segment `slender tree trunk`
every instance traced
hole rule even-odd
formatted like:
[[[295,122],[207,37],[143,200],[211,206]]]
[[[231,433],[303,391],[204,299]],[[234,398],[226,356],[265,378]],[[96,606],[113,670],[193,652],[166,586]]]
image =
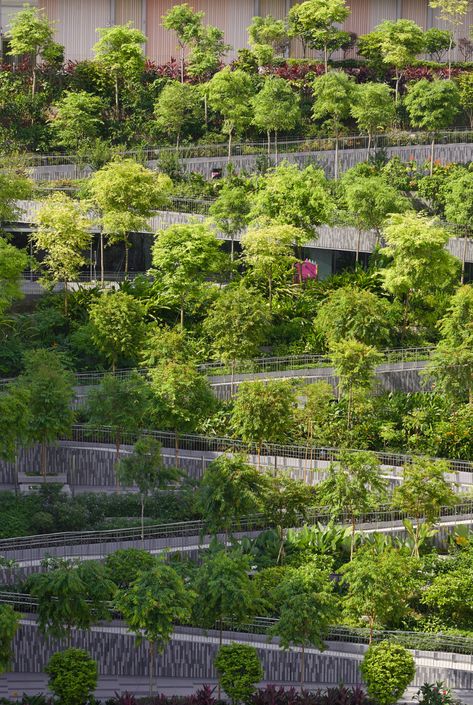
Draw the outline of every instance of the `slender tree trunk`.
[[[68,312],[68,294],[67,281],[63,281],[64,287],[64,313],[67,318]]]
[[[116,75],[115,80],[115,105],[116,117],[118,121],[120,117],[119,100],[119,92],[118,79],[118,75]]]
[[[303,692],[305,680],[305,646],[303,643],[301,646],[301,652],[300,673],[300,687],[301,693]]]
[[[284,537],[285,539],[284,532],[284,527],[280,526],[279,528],[278,526],[279,540],[280,542],[277,560],[277,564],[279,565],[283,563],[284,553]]]
[[[144,515],[145,497],[143,493],[141,493],[141,538],[143,547],[144,549]]]
[[[466,257],[468,240],[468,230],[466,229],[464,234],[463,243],[462,261],[461,276],[461,282],[462,286],[464,284],[465,272]]]
[[[185,46],[181,45],[180,68],[180,75],[181,83],[184,83],[184,47]]]
[[[182,332],[184,329],[184,307],[183,303],[181,303],[180,312],[180,326]]]
[[[232,145],[232,136],[233,130],[230,130],[229,132],[228,147],[228,161],[229,163],[231,159]]]
[[[371,144],[372,138],[371,132],[369,132],[368,135],[367,154],[367,159],[369,160],[371,148]]]
[[[420,525],[420,519],[421,518],[417,517],[416,522],[416,524],[414,536],[414,547],[413,554],[415,558],[419,558],[420,553],[419,552],[419,547]]]
[[[125,247],[125,279],[128,279],[129,259],[129,246],[128,237],[125,237],[124,243]]]
[[[356,519],[354,515],[352,515],[351,520],[352,527],[351,538],[350,556],[350,560],[354,559],[353,558],[354,553],[355,537],[356,523]]]
[[[451,77],[451,70],[452,58],[453,38],[453,31],[450,35],[450,38],[448,52],[448,74],[449,80]]]
[[[335,147],[334,168],[334,181],[338,180],[338,157],[339,143],[339,139],[338,132],[337,132],[335,140]]]
[[[401,73],[396,70],[396,74],[395,91],[395,103],[397,106],[399,95],[399,85],[401,77]]]
[[[155,646],[154,642],[150,641],[149,644],[149,695],[152,697],[154,694],[154,672],[155,650]]]
[[[270,315],[272,312],[272,276],[269,276],[268,282],[269,288],[269,307]]]
[[[180,142],[180,132],[177,133],[176,142],[176,152],[180,151],[179,150]]]
[[[204,118],[206,129],[208,126],[208,100],[207,93],[204,93]]]
[[[234,383],[235,371],[235,367],[236,361],[233,359],[231,362],[231,396],[233,396],[234,392]]]
[[[270,134],[270,130],[268,130],[267,133],[267,147],[268,159],[270,158],[271,152],[271,143]]]
[[[374,622],[373,617],[370,616],[369,619],[369,645],[371,645],[373,641],[373,634]]]
[[[47,464],[47,446],[45,442],[40,443],[40,467],[41,473],[44,480],[46,478]]]
[[[430,163],[430,176],[432,176],[433,172],[434,159],[435,143],[435,136],[434,134],[431,144]]]
[[[360,246],[361,236],[361,231],[359,228],[358,231],[356,246],[356,253],[355,262],[358,263],[359,261]]]
[[[32,79],[32,96],[35,96],[36,88],[36,57],[34,57],[33,60]]]
[[[222,618],[220,618],[219,623],[219,650],[222,646],[223,640],[223,622]],[[219,700],[221,700],[221,687],[220,678],[218,679],[217,698]]]
[[[179,436],[178,431],[179,430],[175,429],[175,458],[176,466],[178,469],[179,465]]]
[[[231,262],[235,261],[234,260],[234,233],[232,233],[231,236]]]
[[[261,456],[261,443],[259,443],[257,447],[257,469],[260,470]]]
[[[117,469],[120,458],[121,439],[119,434],[116,434],[115,439],[115,461],[114,465],[115,479],[115,492],[118,492],[120,486],[118,476]]]
[[[328,71],[328,52],[327,45],[325,45],[324,48],[324,65],[325,73],[329,72]]]
[[[100,230],[100,262],[101,280],[101,284],[103,288],[104,286],[104,240],[103,229],[101,225]]]
[[[275,131],[275,164],[277,167],[278,163],[278,133],[276,129]]]

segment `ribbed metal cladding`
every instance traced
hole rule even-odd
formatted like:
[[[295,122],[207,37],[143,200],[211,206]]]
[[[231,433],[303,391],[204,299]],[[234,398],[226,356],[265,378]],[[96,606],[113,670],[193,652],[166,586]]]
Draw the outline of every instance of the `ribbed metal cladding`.
[[[51,19],[55,21],[56,35],[56,40],[65,46],[65,53],[66,59],[81,60],[89,58],[93,56],[92,48],[98,38],[96,30],[98,28],[110,26],[110,0],[42,0],[42,5]]]

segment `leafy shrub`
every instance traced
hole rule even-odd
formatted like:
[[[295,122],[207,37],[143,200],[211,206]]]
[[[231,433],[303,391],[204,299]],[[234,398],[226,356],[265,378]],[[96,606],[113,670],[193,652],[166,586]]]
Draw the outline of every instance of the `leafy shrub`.
[[[379,705],[392,705],[402,696],[415,674],[415,664],[413,656],[408,652],[406,648],[398,644],[383,641],[377,644],[370,646],[365,655],[361,665],[361,673],[367,685],[368,694],[376,700]]]
[[[96,662],[83,649],[71,648],[62,652],[58,652],[53,655],[44,669],[49,676],[49,687],[62,705],[80,705],[89,700],[97,685],[98,671]]]

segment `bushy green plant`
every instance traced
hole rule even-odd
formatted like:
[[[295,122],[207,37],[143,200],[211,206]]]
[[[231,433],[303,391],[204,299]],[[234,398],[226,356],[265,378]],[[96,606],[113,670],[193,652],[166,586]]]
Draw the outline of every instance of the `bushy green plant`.
[[[96,688],[98,676],[98,670],[96,662],[82,649],[71,648],[62,652],[58,652],[53,655],[44,669],[49,677],[48,686],[62,705],[81,705],[88,700]]]
[[[247,703],[255,689],[257,684],[263,677],[263,670],[256,649],[250,645],[234,643],[220,647],[214,662],[222,687],[234,705],[241,702]]]
[[[398,644],[384,641],[369,647],[361,664],[361,671],[363,678],[367,685],[368,694],[380,705],[392,705],[400,698],[415,675],[415,663],[413,657],[406,648]]]

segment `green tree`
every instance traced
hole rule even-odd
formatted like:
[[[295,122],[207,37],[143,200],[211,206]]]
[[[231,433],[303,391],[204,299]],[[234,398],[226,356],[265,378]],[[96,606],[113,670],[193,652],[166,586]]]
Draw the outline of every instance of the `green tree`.
[[[139,489],[141,502],[141,538],[144,542],[144,515],[145,501],[149,494],[159,489],[164,489],[170,484],[176,482],[180,475],[176,469],[165,466],[160,443],[150,436],[143,436],[135,443],[132,453],[120,459],[117,469],[117,476],[120,483],[126,486],[136,485]]]
[[[219,683],[223,688],[225,692],[231,699],[233,705],[248,702],[255,690],[256,684],[263,679],[263,670],[255,648],[247,644],[239,644],[235,643],[219,647],[214,663],[219,679]]]
[[[416,127],[432,132],[430,163],[430,176],[433,172],[435,139],[436,132],[451,126],[455,118],[460,111],[459,93],[456,83],[450,80],[438,80],[430,81],[422,79],[409,86],[404,102],[411,124]]]
[[[40,472],[46,477],[47,463],[47,445],[55,442],[59,437],[70,434],[74,416],[71,405],[75,395],[73,386],[74,382],[73,376],[64,366],[61,358],[57,353],[44,349],[38,349],[24,353],[24,370],[17,380],[19,389],[24,391],[27,396],[30,411],[28,427],[26,431],[26,438],[29,443],[40,443]]]
[[[284,556],[284,545],[287,529],[299,526],[307,519],[310,507],[314,506],[315,498],[314,489],[302,481],[294,479],[284,472],[279,472],[268,477],[268,486],[263,498],[263,512],[268,522],[276,526],[279,542],[277,562],[282,563]]]
[[[444,29],[443,30],[436,27],[431,27],[424,33],[425,51],[432,56],[432,58],[438,62],[441,61],[446,51],[450,51],[455,45],[452,32]]]
[[[165,86],[159,95],[154,107],[154,112],[158,129],[163,132],[176,141],[176,148],[178,150],[182,134],[186,129],[190,128],[195,124],[199,122],[201,110],[200,105],[200,98],[197,87],[175,81],[169,81]]]
[[[96,561],[86,561],[76,564],[64,560],[59,566],[49,571],[31,575],[28,579],[28,589],[31,595],[38,600],[37,616],[39,629],[45,634],[60,638],[65,637],[70,639],[72,628],[87,629],[96,621],[110,618],[109,604],[115,589],[114,584],[108,579],[104,566]]]
[[[53,115],[50,120],[52,131],[57,136],[58,144],[75,151],[85,143],[91,143],[98,137],[103,125],[102,112],[104,107],[102,98],[92,95],[85,91],[65,91],[60,99],[53,107]]]
[[[334,400],[334,391],[332,385],[328,382],[322,380],[307,385],[304,384],[300,394],[303,396],[303,404],[302,408],[298,408],[298,419],[301,421],[306,434],[306,439],[309,457],[310,447],[314,444],[325,445],[329,445],[326,435],[326,421],[329,416]]]
[[[332,290],[326,300],[322,302],[318,309],[314,324],[316,331],[324,336],[329,345],[348,339],[355,340],[374,347],[381,347],[387,345],[391,339],[393,320],[392,304],[385,298],[381,298],[369,290],[356,288],[351,285]]]
[[[451,484],[444,477],[450,472],[448,461],[437,461],[424,457],[414,457],[410,463],[404,466],[402,483],[394,489],[392,501],[394,506],[407,514],[415,523],[413,555],[419,557],[419,543],[422,520],[431,526],[437,522],[442,507],[456,504],[457,498]]]
[[[350,429],[352,424],[352,414],[355,394],[360,391],[369,390],[373,385],[376,365],[381,362],[382,356],[375,348],[353,339],[347,339],[331,343],[330,350],[333,366],[338,377],[339,396],[346,396],[348,405],[347,418],[347,428]]]
[[[368,143],[367,152],[369,158],[373,136],[391,127],[395,118],[395,106],[392,97],[392,90],[387,84],[381,83],[368,82],[359,85],[354,95],[354,99],[351,108],[351,115],[355,120],[360,131],[368,133]]]
[[[377,508],[387,497],[387,482],[381,474],[381,469],[376,455],[367,451],[352,452],[342,451],[339,461],[330,463],[326,479],[317,488],[319,502],[328,508],[333,518],[345,513],[349,515],[352,529],[351,540],[351,557],[353,557],[356,535],[356,524],[357,518],[370,511]]]
[[[56,284],[62,281],[64,289],[64,314],[68,314],[68,283],[78,279],[81,268],[87,263],[87,255],[91,240],[91,221],[87,214],[86,208],[81,202],[74,200],[61,191],[51,195],[43,201],[35,216],[36,228],[30,233],[30,241],[36,251],[45,253],[42,263],[46,269],[44,276],[44,281]]]
[[[442,191],[446,221],[464,227],[464,244],[462,254],[462,268],[461,283],[464,284],[467,247],[471,230],[473,230],[473,175],[471,172],[462,170],[460,173],[452,175],[446,182]]]
[[[194,433],[198,424],[211,413],[215,405],[215,400],[207,379],[191,364],[184,362],[164,361],[149,371],[150,384],[153,395],[154,408],[153,413],[158,427],[174,431],[175,437],[175,452],[176,466],[179,466],[179,433]]]
[[[154,367],[161,363],[171,361],[184,363],[192,360],[195,356],[193,341],[185,331],[179,327],[172,328],[155,325],[148,326],[145,341],[141,353],[141,363],[146,367]]]
[[[250,566],[249,557],[238,551],[227,552],[219,549],[206,555],[196,574],[193,587],[197,594],[197,598],[194,604],[193,614],[195,622],[205,628],[213,628],[217,625],[219,629],[219,644],[222,645],[222,633],[226,622],[231,626],[243,624],[256,614],[261,607],[261,602],[257,596],[255,587],[249,576]]]
[[[384,628],[389,627],[394,628],[400,626],[403,619],[412,612],[410,602],[415,594],[416,586],[415,572],[416,562],[393,547],[388,547],[381,551],[367,545],[358,550],[351,561],[340,568],[342,575],[342,584],[347,590],[342,602],[346,616],[361,624],[368,622],[371,644],[375,627]]]
[[[338,616],[338,601],[333,592],[333,586],[328,571],[322,570],[315,565],[309,563],[298,569],[290,572],[288,576],[283,578],[278,591],[281,602],[281,608],[279,617],[275,625],[271,629],[271,633],[279,637],[282,648],[287,649],[295,644],[301,647],[300,671],[300,684],[302,692],[305,681],[305,649],[311,646],[323,651],[325,647],[324,641],[328,633],[329,627]]]
[[[381,227],[391,213],[403,213],[411,209],[408,199],[386,181],[385,177],[378,175],[371,176],[360,176],[347,179],[344,190],[344,198],[350,219],[355,225],[358,230],[358,235],[356,247],[356,261],[359,260],[360,241],[362,231],[374,230],[379,240]]]
[[[299,97],[293,90],[288,82],[284,78],[268,77],[260,90],[253,99],[252,103],[254,112],[253,123],[258,129],[266,132],[268,140],[268,155],[270,155],[271,147],[271,132],[274,132],[275,156],[276,164],[278,159],[278,147],[277,140],[278,132],[284,131],[288,132],[295,128],[300,119]]]
[[[155,652],[162,653],[170,640],[175,624],[187,621],[190,616],[194,593],[186,588],[183,580],[171,566],[160,561],[150,570],[139,574],[135,581],[126,589],[119,591],[115,599],[115,608],[121,612],[129,628],[135,635],[138,640],[145,639],[149,645],[149,673],[150,695],[153,695],[154,683]]]
[[[439,326],[441,338],[430,358],[425,371],[426,375],[435,379],[435,389],[453,399],[463,399],[466,395],[469,403],[473,403],[473,288],[470,284],[460,287],[452,298],[447,313],[440,322]]]
[[[32,421],[29,401],[30,393],[28,386],[12,382],[4,387],[0,395],[0,458],[12,462],[15,460],[19,443],[28,443],[28,435]]]
[[[140,302],[132,296],[123,291],[116,291],[102,294],[89,308],[89,314],[91,329],[91,337],[94,344],[110,363],[112,371],[115,372],[118,362],[122,357],[128,360],[136,358],[144,335],[143,317],[144,311]]]
[[[250,124],[252,116],[251,105],[251,99],[253,95],[253,82],[250,76],[240,69],[233,70],[228,66],[214,75],[208,85],[208,98],[210,107],[222,115],[224,120],[223,132],[228,135],[228,158],[231,159],[232,138],[235,133],[240,133]]]
[[[203,330],[209,340],[213,357],[226,363],[230,363],[232,390],[233,392],[234,373],[237,360],[249,360],[258,354],[269,328],[269,315],[265,301],[258,293],[247,288],[242,282],[235,286],[227,286],[220,294],[209,310],[203,324]]]
[[[152,250],[152,272],[158,280],[167,298],[173,303],[177,303],[180,310],[180,326],[184,329],[184,316],[192,301],[198,298],[199,294],[208,287],[207,280],[211,275],[221,274],[227,265],[226,257],[221,249],[220,243],[215,234],[206,226],[202,224],[186,224],[171,226],[157,234]]]
[[[121,118],[120,101],[120,94],[123,89],[128,88],[139,80],[144,69],[145,61],[143,46],[148,40],[140,30],[133,28],[129,22],[125,25],[117,25],[96,29],[99,39],[93,48],[95,58],[113,78],[115,94],[115,112],[117,120]]]
[[[15,612],[12,606],[7,604],[2,604],[0,607],[0,673],[7,671],[10,667],[13,655],[12,642],[20,625],[21,615]]]
[[[198,489],[197,501],[205,523],[212,533],[223,531],[227,534],[235,524],[239,525],[242,518],[257,513],[261,508],[261,501],[267,486],[266,478],[253,466],[248,464],[242,455],[220,455],[207,466]]]
[[[291,225],[304,231],[309,239],[316,238],[315,226],[332,222],[335,208],[334,200],[330,193],[329,184],[322,169],[310,165],[302,170],[295,164],[283,163],[268,172],[261,186],[252,197],[249,221],[258,221],[262,223],[269,221],[284,226]]]
[[[221,233],[231,238],[231,260],[234,261],[234,238],[246,227],[250,208],[249,199],[246,190],[243,186],[235,186],[225,182],[217,197],[212,203],[209,209],[210,221]]]
[[[220,68],[223,58],[232,47],[224,42],[224,33],[220,28],[210,25],[201,26],[195,39],[188,57],[187,70],[189,75],[200,79],[209,78]]]
[[[327,74],[329,53],[342,46],[346,38],[346,33],[340,31],[336,25],[343,23],[349,17],[350,11],[344,0],[308,0],[295,5],[289,10],[288,18],[290,35],[301,38],[304,58],[307,47],[323,51],[325,71]]]
[[[381,705],[393,705],[401,698],[407,687],[414,677],[416,672],[414,659],[411,653],[402,645],[383,641],[370,647],[365,654],[361,666],[362,676],[367,685],[368,694]]]
[[[300,243],[306,239],[303,231],[291,225],[269,225],[247,230],[242,236],[243,258],[246,264],[250,267],[253,274],[257,279],[267,280],[270,315],[272,313],[273,293],[275,286],[280,282],[287,282],[289,278],[296,259],[293,254],[295,243]]]
[[[247,444],[255,444],[257,451],[259,468],[262,448],[264,443],[278,443],[284,440],[294,424],[294,411],[296,402],[294,389],[285,381],[256,381],[241,383],[232,409],[231,424],[235,434]]]
[[[116,586],[120,589],[128,588],[131,584],[137,578],[139,574],[151,570],[155,562],[156,557],[144,549],[129,548],[116,550],[105,558],[105,566],[108,576]]]
[[[473,615],[473,605],[471,589],[471,585],[473,578],[473,571],[471,566],[462,565],[443,573],[436,575],[426,589],[422,596],[422,602],[446,624],[459,628],[467,629]]]
[[[120,459],[120,451],[125,433],[135,434],[142,430],[150,410],[150,390],[144,379],[136,371],[124,377],[107,374],[101,379],[100,384],[90,390],[87,397],[86,416],[91,427],[106,427],[114,438],[115,448],[115,464],[117,465]]]
[[[335,137],[334,170],[334,179],[338,180],[338,157],[339,137],[342,130],[344,121],[350,116],[351,109],[355,99],[357,87],[353,79],[343,71],[335,70],[317,77],[313,84],[313,94],[314,102],[311,116],[316,120],[324,120]]]
[[[18,200],[23,199],[27,199],[31,197],[33,189],[32,181],[24,175],[16,174],[14,170],[2,167],[2,171],[0,174],[0,225],[17,219],[19,211],[21,213],[21,208],[18,204]]]
[[[128,273],[129,233],[139,232],[147,229],[147,221],[156,209],[162,208],[167,202],[173,184],[167,175],[154,173],[132,159],[119,158],[109,162],[91,176],[88,185],[91,199],[100,212],[102,229],[111,243],[123,240],[125,247],[125,272]],[[103,238],[101,238],[100,248],[101,276],[103,286]]]
[[[465,112],[468,117],[470,124],[470,128],[473,129],[473,74],[470,72],[460,73],[457,79],[457,83],[459,94],[459,102],[461,107]]]
[[[284,55],[289,45],[289,38],[287,28],[284,20],[276,19],[270,15],[264,17],[258,16],[254,16],[248,29],[249,43],[251,48],[258,60],[259,66],[270,65],[273,63],[275,56],[280,56]]]
[[[31,64],[32,78],[32,94],[34,97],[36,90],[37,68],[37,64],[39,57],[45,58],[49,49],[54,45],[53,37],[54,35],[54,29],[46,15],[44,10],[29,5],[25,5],[22,10],[15,14],[6,34],[10,46],[8,54],[14,56],[29,55]]]
[[[181,83],[184,83],[184,67],[185,51],[186,47],[194,43],[198,38],[201,31],[202,21],[204,14],[203,12],[196,12],[186,3],[172,6],[162,18],[162,26],[167,30],[176,32],[180,53],[180,75]]]
[[[79,705],[90,700],[96,688],[98,679],[98,667],[96,662],[84,649],[70,648],[62,652],[55,653],[48,661],[45,670],[49,677],[48,686],[59,701],[68,705]]]
[[[383,285],[386,290],[404,303],[403,337],[406,334],[412,307],[417,304],[424,306],[429,301],[438,296],[440,291],[449,289],[456,276],[459,266],[458,262],[445,248],[450,235],[436,220],[414,212],[392,215],[388,223],[383,229],[384,238],[387,244],[380,252],[389,258],[388,266],[382,270]]]
[[[25,251],[18,248],[11,244],[4,238],[0,236],[0,325],[5,313],[14,301],[23,297],[20,280],[23,272],[26,268],[29,261],[28,256]]]
[[[462,25],[469,8],[468,0],[429,0],[429,6],[434,9],[438,9],[439,11],[438,19],[451,25],[453,30],[450,34],[450,40],[448,50],[448,63],[449,77],[451,74],[451,69],[452,51],[454,44],[454,30]]]

